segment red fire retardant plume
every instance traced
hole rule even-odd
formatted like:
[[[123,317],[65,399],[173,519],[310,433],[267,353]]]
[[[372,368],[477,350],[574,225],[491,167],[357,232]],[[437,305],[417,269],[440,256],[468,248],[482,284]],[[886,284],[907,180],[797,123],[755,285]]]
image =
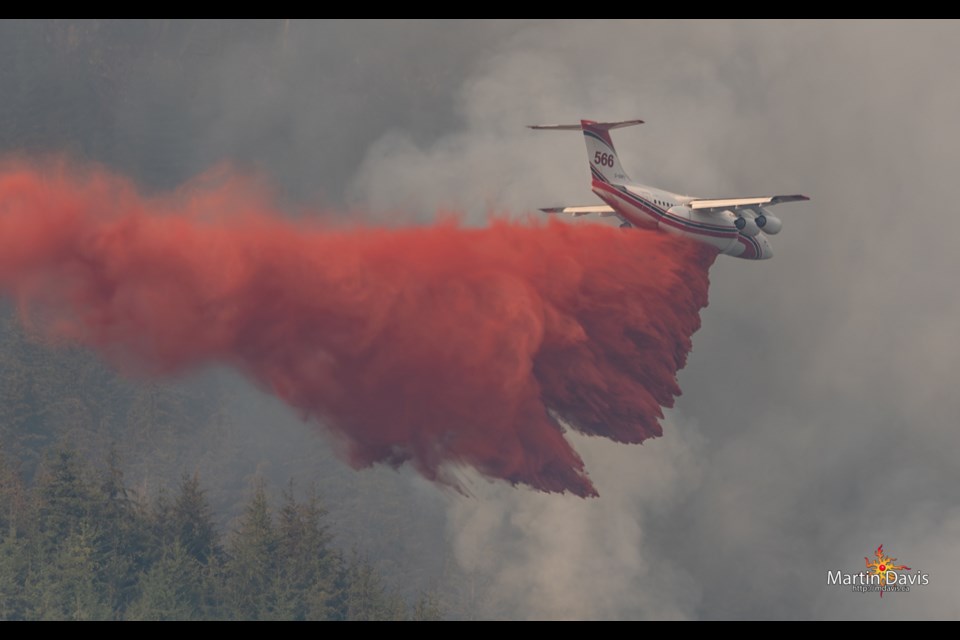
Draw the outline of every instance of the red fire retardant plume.
[[[564,427],[630,444],[661,435],[661,407],[671,407],[680,390],[674,376],[683,366],[707,299],[708,270],[716,252],[690,241],[639,230],[624,231],[603,225],[494,221],[486,228],[463,228],[452,222],[412,228],[349,227],[292,220],[279,215],[249,179],[228,175],[208,176],[171,195],[144,196],[128,181],[100,169],[8,162],[0,168],[0,293],[16,299],[24,323],[48,337],[89,346],[127,373],[164,377],[217,362],[233,366],[344,440],[352,465],[412,463],[427,478],[444,481],[443,463],[469,464],[486,475],[548,491],[597,495],[581,460],[562,435]]]

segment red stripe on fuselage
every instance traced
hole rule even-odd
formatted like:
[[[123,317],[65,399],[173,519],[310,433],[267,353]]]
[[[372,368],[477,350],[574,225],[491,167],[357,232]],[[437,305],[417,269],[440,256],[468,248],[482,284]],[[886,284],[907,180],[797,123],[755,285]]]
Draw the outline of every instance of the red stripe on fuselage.
[[[664,224],[684,231],[690,234],[729,239],[740,234],[734,228],[729,231],[718,231],[705,228],[694,221],[677,221],[682,219],[672,217],[649,204],[634,194],[622,191],[606,183],[594,180],[591,185],[595,190],[599,189],[606,193],[615,201],[622,201],[634,208],[639,209],[651,218],[655,224]],[[636,220],[624,211],[617,211],[630,222],[639,226],[649,226]],[[617,205],[603,197],[613,209],[617,209]]]
[[[739,235],[738,238],[739,243],[744,246],[744,251],[737,257],[747,259],[760,259],[763,253],[763,249],[759,242],[752,238]]]

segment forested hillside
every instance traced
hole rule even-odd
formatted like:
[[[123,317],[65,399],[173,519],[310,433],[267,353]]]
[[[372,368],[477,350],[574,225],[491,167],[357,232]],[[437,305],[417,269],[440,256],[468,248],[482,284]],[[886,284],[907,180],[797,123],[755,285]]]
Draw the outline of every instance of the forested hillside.
[[[231,487],[229,505],[214,513],[201,476],[223,471],[223,448],[229,451],[230,421],[223,390],[217,384],[166,384],[123,378],[88,352],[63,345],[46,344],[25,333],[12,309],[4,306],[0,321],[0,619],[419,619],[440,617],[440,608],[432,595],[388,588],[380,569],[356,547],[336,546],[331,520],[316,487],[271,487],[275,500],[270,499],[264,478],[255,474],[243,487]],[[170,475],[192,460],[194,471],[176,480]],[[221,487],[238,482],[230,473],[215,479]],[[207,460],[189,455],[202,441]],[[123,466],[135,470],[136,484],[125,479]],[[339,505],[350,516],[351,506]]]
[[[337,619],[471,616],[477,585],[458,582],[450,551],[436,544],[445,522],[438,491],[391,469],[352,470],[334,453],[336,445],[316,422],[306,422],[229,370],[196,371],[178,379],[149,379],[119,372],[91,353],[67,344],[50,344],[31,334],[8,299],[0,303],[0,619],[265,618]],[[344,180],[343,153],[324,152],[282,129],[267,143],[243,148],[222,126],[238,126],[258,112],[225,95],[227,86],[248,88],[254,103],[279,83],[287,94],[301,86],[301,73],[315,64],[285,49],[285,21],[0,21],[0,155],[33,156],[53,153],[106,165],[129,177],[147,192],[171,189],[225,159],[263,171],[278,187],[280,199],[308,198]],[[302,92],[298,113],[336,104],[338,86],[360,82],[346,64],[342,73],[322,75]],[[444,93],[435,79],[395,82],[410,103]],[[270,54],[241,67],[248,78],[240,81],[222,63],[228,51],[242,59],[253,45]],[[332,22],[312,55],[335,56],[343,36]],[[280,171],[304,158],[329,163],[299,171]]]
[[[127,487],[114,458],[98,470],[82,463],[75,451],[60,449],[46,456],[38,483],[26,485],[5,462],[0,469],[0,619],[247,619],[340,620],[435,619],[441,614],[435,601],[426,594],[409,607],[398,594],[387,589],[377,568],[355,553],[346,554],[332,547],[326,510],[313,492],[299,499],[292,484],[284,491],[281,503],[272,506],[262,485],[258,485],[230,533],[219,532],[198,476],[185,476],[174,492],[159,491],[150,501],[138,497]]]

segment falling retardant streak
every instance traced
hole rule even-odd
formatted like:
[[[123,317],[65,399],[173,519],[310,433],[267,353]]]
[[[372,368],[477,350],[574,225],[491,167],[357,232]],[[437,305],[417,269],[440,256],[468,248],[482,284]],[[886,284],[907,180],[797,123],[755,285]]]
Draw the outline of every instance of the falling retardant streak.
[[[44,336],[90,346],[128,375],[169,376],[210,364],[230,364],[341,439],[353,466],[411,463],[427,478],[455,484],[444,463],[469,464],[488,476],[549,491],[597,495],[580,458],[562,434],[565,428],[633,444],[661,434],[662,407],[671,407],[680,390],[675,375],[683,366],[707,299],[708,271],[716,252],[700,244],[667,235],[595,224],[494,220],[485,228],[464,228],[452,220],[413,228],[353,227],[281,216],[254,180],[216,171],[173,193],[145,196],[129,181],[98,168],[82,168],[63,162],[34,163],[7,161],[0,169],[0,293],[16,300],[23,323]]]

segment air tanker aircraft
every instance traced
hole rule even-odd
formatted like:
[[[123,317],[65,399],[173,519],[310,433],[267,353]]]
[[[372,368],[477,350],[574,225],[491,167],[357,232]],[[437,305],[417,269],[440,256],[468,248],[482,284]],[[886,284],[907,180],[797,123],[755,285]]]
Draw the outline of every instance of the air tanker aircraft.
[[[705,199],[677,194],[632,182],[623,169],[617,155],[609,132],[613,129],[642,124],[642,119],[616,122],[597,122],[582,119],[579,125],[533,125],[528,128],[542,130],[583,130],[592,177],[591,190],[608,205],[561,207],[540,209],[545,212],[580,216],[584,215],[617,216],[623,228],[635,227],[658,230],[685,236],[715,247],[722,253],[740,258],[760,260],[773,257],[767,235],[776,235],[782,228],[781,220],[765,211],[764,207],[786,202],[810,200],[805,195],[783,195],[737,198],[717,198]]]

